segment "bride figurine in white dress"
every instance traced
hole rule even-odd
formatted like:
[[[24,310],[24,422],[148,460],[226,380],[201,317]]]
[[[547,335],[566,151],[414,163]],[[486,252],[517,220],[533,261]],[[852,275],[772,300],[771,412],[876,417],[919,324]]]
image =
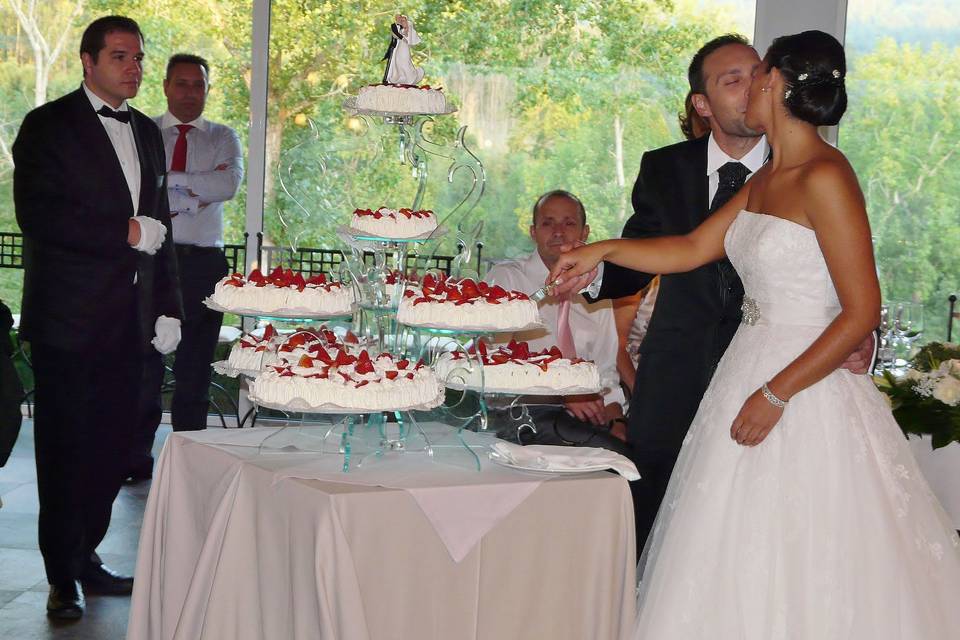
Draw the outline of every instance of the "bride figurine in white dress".
[[[837,368],[879,323],[880,295],[863,195],[846,157],[819,137],[816,126],[837,124],[846,106],[844,51],[839,42],[824,32],[811,31],[775,39],[753,78],[746,115],[747,126],[767,134],[773,157],[728,204],[687,236],[598,242],[562,255],[549,279],[562,277],[560,291],[580,286],[601,259],[649,273],[683,272],[728,255],[745,283],[744,320],[719,366],[690,429],[640,565],[639,612],[633,640],[946,640],[960,637],[960,540],[919,470],[884,398],[868,377]]]
[[[408,85],[417,85],[424,78],[424,70],[413,65],[410,47],[422,42],[415,29],[412,21],[405,15],[396,15],[392,31],[393,42],[387,56],[387,66],[384,79],[385,83]]]

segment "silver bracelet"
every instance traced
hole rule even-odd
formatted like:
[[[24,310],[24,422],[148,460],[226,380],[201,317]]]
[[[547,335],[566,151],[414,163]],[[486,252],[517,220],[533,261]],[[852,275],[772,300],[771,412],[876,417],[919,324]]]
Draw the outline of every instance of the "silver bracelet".
[[[782,400],[771,391],[766,383],[764,383],[761,388],[761,391],[765,399],[773,405],[779,408],[784,408],[788,401]]]

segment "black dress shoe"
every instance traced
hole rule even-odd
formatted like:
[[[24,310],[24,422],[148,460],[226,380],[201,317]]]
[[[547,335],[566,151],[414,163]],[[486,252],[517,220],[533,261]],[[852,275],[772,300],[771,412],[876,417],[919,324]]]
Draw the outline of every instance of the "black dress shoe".
[[[135,484],[152,479],[153,461],[151,460],[143,465],[139,463],[129,468],[123,479],[123,484]]]
[[[89,594],[108,595],[128,595],[132,593],[134,577],[121,575],[102,564],[96,564],[91,562],[85,567],[80,576],[84,591]]]
[[[47,614],[49,618],[64,620],[75,620],[80,618],[84,611],[84,595],[79,583],[75,580],[62,583],[51,584],[47,604]]]

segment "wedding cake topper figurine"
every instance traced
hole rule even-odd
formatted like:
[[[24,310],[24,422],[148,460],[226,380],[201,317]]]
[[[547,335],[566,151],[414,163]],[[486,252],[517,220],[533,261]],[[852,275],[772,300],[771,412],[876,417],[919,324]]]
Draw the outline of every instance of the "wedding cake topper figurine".
[[[383,82],[387,84],[416,85],[424,78],[424,72],[422,68],[416,67],[412,64],[410,46],[418,44],[421,40],[415,29],[412,21],[406,15],[396,15],[395,20],[391,27],[391,42],[383,59],[387,61]]]

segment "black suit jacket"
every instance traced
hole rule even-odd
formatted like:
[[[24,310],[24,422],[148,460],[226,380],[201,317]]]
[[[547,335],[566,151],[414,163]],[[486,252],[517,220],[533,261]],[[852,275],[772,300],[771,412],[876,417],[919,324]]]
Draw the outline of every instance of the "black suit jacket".
[[[702,365],[712,372],[740,323],[743,292],[742,284],[727,260],[698,267],[690,272],[662,276],[658,296],[641,351],[679,351],[702,354]],[[634,213],[624,227],[622,237],[638,238],[685,234],[693,230],[709,216],[707,165],[708,136],[694,140],[682,142],[645,153],[632,194]],[[647,284],[653,276],[606,263],[599,298],[616,298],[634,294]]]
[[[14,197],[17,221],[24,235],[24,281],[21,327],[22,338],[73,351],[84,351],[132,329],[124,323],[136,322],[142,348],[147,350],[157,316],[183,317],[178,296],[166,186],[164,146],[156,124],[141,112],[131,109],[131,123],[140,163],[141,184],[138,214],[162,221],[168,229],[166,241],[154,257],[136,251],[127,243],[128,219],[135,213],[118,157],[105,130],[82,88],[31,111],[24,119],[13,147],[14,169]]]

